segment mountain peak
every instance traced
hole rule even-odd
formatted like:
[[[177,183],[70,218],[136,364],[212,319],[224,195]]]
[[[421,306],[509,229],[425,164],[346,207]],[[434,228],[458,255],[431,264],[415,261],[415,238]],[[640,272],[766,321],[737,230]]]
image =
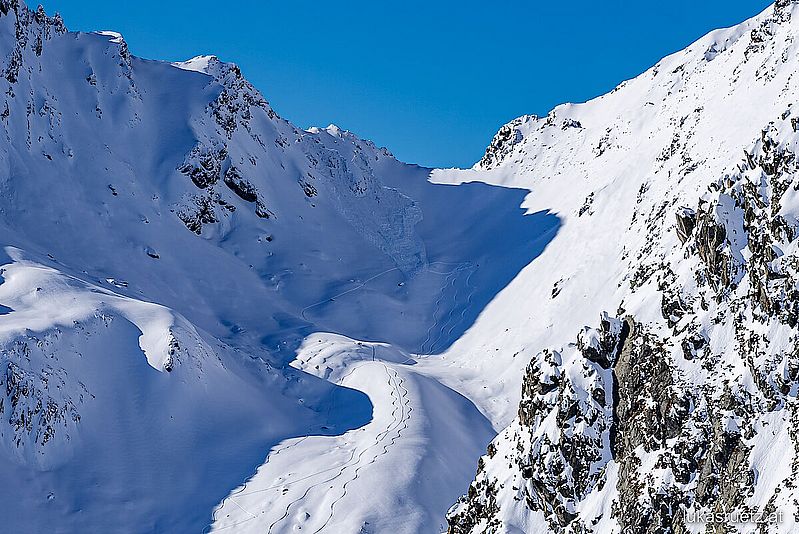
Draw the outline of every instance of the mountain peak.
[[[213,75],[218,69],[220,64],[222,63],[216,55],[198,55],[185,61],[171,63],[175,66],[184,70],[199,72]]]

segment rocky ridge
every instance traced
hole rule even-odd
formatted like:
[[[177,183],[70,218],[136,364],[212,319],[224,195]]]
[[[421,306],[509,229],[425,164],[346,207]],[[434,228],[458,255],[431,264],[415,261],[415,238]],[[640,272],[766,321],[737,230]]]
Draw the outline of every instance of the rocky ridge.
[[[799,333],[796,316],[798,207],[796,95],[794,40],[798,26],[795,2],[780,1],[761,16],[738,27],[709,36],[616,90],[621,95],[645,84],[668,64],[675,83],[663,97],[664,107],[682,100],[695,111],[672,121],[671,141],[654,158],[652,171],[642,167],[630,224],[618,238],[625,244],[617,260],[616,289],[595,327],[584,327],[566,346],[541,350],[527,368],[517,417],[488,448],[469,491],[449,512],[449,533],[551,532],[578,533],[793,532],[799,515],[797,415]],[[703,97],[694,92],[712,62],[723,62],[732,84],[728,96],[747,83],[776,90],[779,112],[765,118],[727,165],[709,162],[693,135],[704,117]],[[527,176],[541,171],[534,165],[541,137],[530,129],[545,130],[544,120],[557,125],[560,107],[546,119],[520,119],[501,129],[478,168]],[[613,128],[595,124],[594,158],[630,145],[611,141]],[[759,523],[739,523],[722,514],[733,510],[767,514]],[[568,108],[568,120],[588,123],[592,112]],[[614,106],[613,94],[584,106]],[[645,105],[656,105],[657,90],[642,97]],[[563,151],[569,139],[547,133]],[[599,202],[589,194],[587,203],[593,212]],[[709,522],[697,522],[694,517],[713,517]]]

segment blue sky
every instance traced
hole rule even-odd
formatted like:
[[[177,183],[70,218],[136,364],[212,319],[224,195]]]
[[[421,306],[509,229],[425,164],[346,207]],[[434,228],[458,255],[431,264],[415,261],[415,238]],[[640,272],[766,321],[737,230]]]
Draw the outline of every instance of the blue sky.
[[[214,54],[240,65],[246,76],[262,91],[278,113],[302,127],[334,123],[388,148],[403,161],[439,166],[469,166],[479,159],[499,126],[524,113],[544,114],[563,101],[583,101],[608,91],[623,80],[635,76],[667,54],[679,50],[711,29],[732,25],[758,13],[772,2],[764,0],[674,0],[667,2],[620,0],[574,0],[557,2],[538,0],[473,1],[288,0],[234,1],[187,0],[119,2],[93,0],[41,0],[48,12],[60,11],[71,30],[113,29],[122,32],[134,54],[153,59],[181,60],[200,54]]]

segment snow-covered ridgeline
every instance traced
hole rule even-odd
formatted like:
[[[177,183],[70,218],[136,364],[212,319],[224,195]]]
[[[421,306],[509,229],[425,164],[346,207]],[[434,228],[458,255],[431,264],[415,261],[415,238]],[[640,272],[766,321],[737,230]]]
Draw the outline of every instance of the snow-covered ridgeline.
[[[501,129],[482,160],[470,170],[432,170],[401,164],[390,153],[335,127],[302,131],[280,117],[235,66],[206,55],[175,64],[137,59],[118,33],[68,33],[60,19],[15,1],[0,1],[0,241],[6,252],[0,289],[1,439],[9,460],[0,471],[0,497],[10,529],[81,531],[271,530],[436,532],[443,528],[445,508],[461,494],[492,428],[504,429],[479,462],[477,479],[449,516],[451,532],[685,532],[689,513],[737,508],[782,511],[783,521],[765,530],[790,533],[795,527],[797,332],[797,87],[799,17],[795,3],[782,0],[761,15],[734,28],[716,31],[596,101],[556,107],[547,117],[524,116]]]
[[[734,28],[713,32],[607,95],[585,104],[559,106],[546,118],[524,117],[503,128],[481,162],[471,171],[434,173],[439,181],[456,182],[476,176],[489,182],[529,187],[529,208],[549,207],[563,219],[563,226],[546,251],[511,284],[541,311],[504,316],[506,329],[524,328],[539,351],[527,368],[518,415],[489,447],[467,495],[449,512],[450,532],[703,532],[707,531],[792,532],[796,529],[796,433],[799,354],[796,307],[797,291],[797,123],[799,10],[794,2],[780,1],[757,17]],[[766,511],[774,522],[740,523],[722,511]],[[511,294],[503,293],[486,312],[519,308]],[[479,323],[459,343],[486,342]],[[723,520],[706,526],[690,519],[718,514]]]

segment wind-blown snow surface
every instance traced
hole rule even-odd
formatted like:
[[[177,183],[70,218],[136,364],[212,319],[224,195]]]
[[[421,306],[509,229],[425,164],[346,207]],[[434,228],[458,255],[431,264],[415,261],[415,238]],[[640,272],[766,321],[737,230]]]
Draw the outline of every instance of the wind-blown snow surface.
[[[234,66],[207,56],[173,64],[135,58],[118,33],[68,33],[61,20],[12,0],[0,0],[0,279],[0,505],[4,530],[19,532],[199,532],[205,530],[292,531],[299,523],[319,532],[438,532],[446,527],[445,512],[473,476],[475,462],[504,420],[515,393],[493,412],[458,391],[479,377],[454,375],[449,386],[440,381],[439,359],[478,319],[483,310],[558,232],[559,219],[544,209],[534,213],[519,208],[527,191],[478,183],[455,186],[429,183],[430,170],[398,163],[388,152],[335,127],[302,131],[280,118]],[[507,377],[508,391],[518,391],[520,373]],[[462,390],[480,392],[481,382]]]

